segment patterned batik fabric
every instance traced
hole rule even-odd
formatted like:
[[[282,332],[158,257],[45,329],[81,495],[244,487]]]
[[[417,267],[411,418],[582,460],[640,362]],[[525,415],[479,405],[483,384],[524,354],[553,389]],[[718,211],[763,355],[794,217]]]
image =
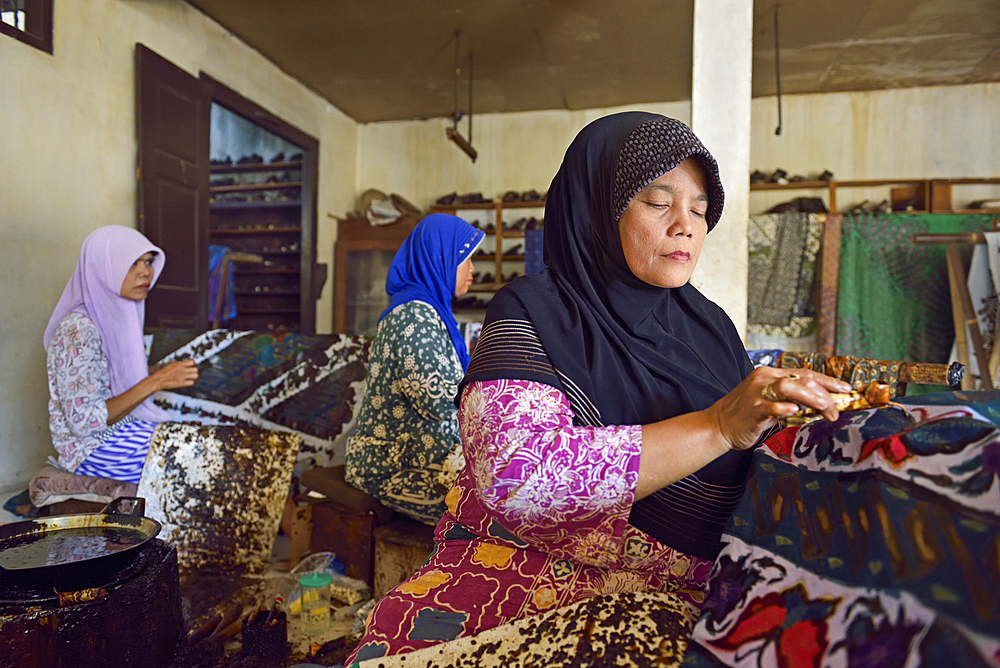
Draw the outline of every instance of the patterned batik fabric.
[[[448,510],[436,529],[436,547],[426,564],[405,582],[392,590],[376,605],[353,660],[404,653],[602,595],[635,592],[671,592],[697,606],[712,562],[675,551],[628,524],[637,479],[641,445],[641,426],[575,427],[568,397],[547,384],[520,380],[473,381],[466,387],[461,400],[462,435],[467,465],[446,497]]]
[[[708,593],[683,665],[702,668],[821,666],[992,666],[1000,660],[1000,570],[997,565],[1000,536],[1000,391],[940,393],[902,400],[899,406],[844,413],[834,422],[822,421],[784,430],[756,451],[747,491],[724,533],[725,546],[714,566]]]
[[[197,422],[208,425],[248,425],[294,432],[302,438],[293,479],[307,468],[335,466],[343,463],[346,438],[353,430],[362,395],[371,338],[342,335],[309,335],[279,331],[213,330],[198,334],[174,330],[157,333],[153,338],[150,359],[161,364],[188,358],[198,363],[199,376],[193,386],[158,392],[154,400],[177,422]]]
[[[749,272],[748,277],[748,347],[779,347],[792,350],[795,340],[814,336],[816,331],[816,276],[824,222],[820,215],[797,212],[751,215],[748,225]]]
[[[381,322],[370,352],[366,390],[354,435],[348,439],[345,476],[348,481],[378,499],[384,504],[422,522],[435,525],[445,511],[444,496],[463,464],[456,409],[454,401],[463,372],[448,331],[433,307],[423,302],[411,301],[394,308]]]
[[[49,394],[49,423],[52,440],[59,457],[59,464],[72,472],[102,443],[102,434],[106,432],[108,414],[106,401],[112,397],[108,361],[101,348],[101,340],[96,325],[86,316],[71,312],[60,323],[52,337],[47,353],[47,371]]]
[[[836,347],[839,354],[882,359],[917,361],[927,363],[947,363],[954,337],[952,311],[944,244],[925,245],[913,244],[910,237],[917,233],[948,233],[981,232],[989,228],[992,216],[966,214],[859,214],[844,216],[842,220],[841,255],[838,297]],[[963,245],[962,250],[967,260],[972,247]]]

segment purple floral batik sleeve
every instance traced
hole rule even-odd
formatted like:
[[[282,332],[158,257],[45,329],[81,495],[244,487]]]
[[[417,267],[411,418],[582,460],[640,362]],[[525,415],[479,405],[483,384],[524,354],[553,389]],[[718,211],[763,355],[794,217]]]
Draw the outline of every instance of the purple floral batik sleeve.
[[[546,384],[521,380],[472,381],[463,392],[459,419],[468,470],[483,509],[524,542],[546,552],[586,563],[616,564],[621,558],[623,540],[638,478],[642,431],[640,426],[581,427],[573,424],[573,411],[565,394]]]

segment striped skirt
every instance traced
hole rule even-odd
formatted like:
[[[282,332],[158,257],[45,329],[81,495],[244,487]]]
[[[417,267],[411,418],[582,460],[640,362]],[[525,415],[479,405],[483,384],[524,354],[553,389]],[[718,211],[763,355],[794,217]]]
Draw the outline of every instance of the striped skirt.
[[[158,423],[127,417],[121,421],[107,428],[100,436],[102,443],[88,455],[75,471],[76,474],[114,479],[138,484],[140,478],[153,433]]]

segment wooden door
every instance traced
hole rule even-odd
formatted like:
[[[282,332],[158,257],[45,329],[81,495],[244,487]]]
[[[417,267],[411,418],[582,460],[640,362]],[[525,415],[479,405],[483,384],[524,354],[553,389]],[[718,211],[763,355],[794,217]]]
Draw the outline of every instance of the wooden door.
[[[138,141],[138,228],[155,244],[164,250],[167,262],[159,280],[147,299],[146,327],[178,328],[202,331],[209,327],[208,290],[208,214],[210,98],[202,82],[141,44],[136,44]]]

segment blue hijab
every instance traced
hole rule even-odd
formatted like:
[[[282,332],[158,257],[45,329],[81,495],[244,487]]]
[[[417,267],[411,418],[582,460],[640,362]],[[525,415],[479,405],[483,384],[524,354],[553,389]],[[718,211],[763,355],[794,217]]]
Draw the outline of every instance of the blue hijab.
[[[429,215],[420,221],[403,243],[392,261],[386,281],[386,291],[390,297],[390,305],[379,317],[380,322],[393,309],[406,302],[417,300],[431,304],[446,326],[463,369],[467,369],[470,359],[468,349],[451,308],[451,300],[455,292],[457,267],[472,255],[485,237],[485,233],[457,216],[439,213]]]

